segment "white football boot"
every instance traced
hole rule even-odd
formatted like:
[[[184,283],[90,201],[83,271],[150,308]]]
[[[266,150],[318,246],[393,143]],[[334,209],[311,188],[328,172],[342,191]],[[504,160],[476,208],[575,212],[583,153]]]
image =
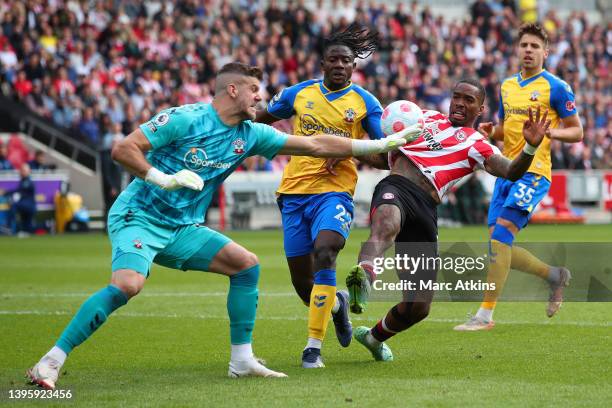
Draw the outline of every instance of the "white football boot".
[[[32,368],[27,371],[26,374],[29,379],[31,384],[35,384],[46,389],[55,390],[55,385],[58,379],[61,365],[57,360],[45,356]]]
[[[288,376],[281,372],[277,372],[269,369],[262,364],[255,358],[250,358],[250,359],[238,361],[230,361],[229,365],[228,376],[231,378],[236,378],[252,376],[253,377],[280,378],[284,378]]]

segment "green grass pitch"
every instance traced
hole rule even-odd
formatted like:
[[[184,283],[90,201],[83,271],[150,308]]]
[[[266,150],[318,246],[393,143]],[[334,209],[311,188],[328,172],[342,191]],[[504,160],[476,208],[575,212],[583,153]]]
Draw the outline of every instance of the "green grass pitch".
[[[343,350],[337,343],[331,323],[323,350],[327,368],[307,371],[300,368],[301,351],[305,344],[307,310],[293,292],[283,254],[281,232],[275,231],[229,233],[231,237],[258,255],[262,265],[260,302],[254,336],[255,354],[266,359],[270,368],[287,372],[288,380],[246,379],[232,380],[226,377],[229,354],[229,330],[225,306],[227,279],[213,274],[174,271],[155,266],[143,292],[115,314],[92,338],[73,352],[63,369],[58,388],[72,390],[73,400],[9,401],[8,389],[26,389],[23,372],[50,348],[83,299],[109,282],[110,246],[106,236],[100,234],[35,237],[28,239],[0,238],[0,404],[12,402],[18,406],[112,406],[243,407],[332,406],[340,407],[475,406],[608,406],[612,398],[612,303],[567,303],[553,320],[545,317],[545,303],[500,303],[496,312],[497,327],[492,332],[456,333],[451,328],[478,307],[473,303],[434,303],[429,319],[388,341],[396,357],[393,363],[376,363],[358,343]],[[520,234],[519,241],[588,242],[612,240],[612,226],[531,226]],[[355,230],[338,261],[339,284],[356,257],[359,245],[366,237],[367,230]],[[483,226],[440,231],[441,241],[482,241],[487,231]],[[353,316],[353,325],[372,325],[383,315],[391,304],[371,303],[363,317]]]

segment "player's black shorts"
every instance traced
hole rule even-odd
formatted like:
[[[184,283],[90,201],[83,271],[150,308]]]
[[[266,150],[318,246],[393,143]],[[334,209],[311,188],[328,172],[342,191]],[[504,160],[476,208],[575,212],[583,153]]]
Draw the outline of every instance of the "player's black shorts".
[[[400,210],[402,219],[401,223],[402,227],[400,232],[396,238],[395,242],[437,242],[438,229],[437,228],[437,203],[424,191],[418,186],[403,176],[397,175],[389,175],[378,183],[375,189],[372,200],[370,212],[372,216],[379,205],[386,204],[396,205]]]
[[[390,175],[379,182],[375,189],[371,205],[371,212],[372,216],[380,205],[389,204],[397,206],[401,213],[401,229],[395,240],[395,254],[403,257],[407,256],[414,259],[421,258],[421,262],[417,268],[403,269],[396,267],[396,271],[400,281],[413,283],[415,289],[403,291],[402,302],[431,302],[434,294],[432,290],[423,289],[421,282],[436,281],[437,270],[434,259],[438,258],[437,245],[437,203],[418,186],[403,176],[395,175]]]

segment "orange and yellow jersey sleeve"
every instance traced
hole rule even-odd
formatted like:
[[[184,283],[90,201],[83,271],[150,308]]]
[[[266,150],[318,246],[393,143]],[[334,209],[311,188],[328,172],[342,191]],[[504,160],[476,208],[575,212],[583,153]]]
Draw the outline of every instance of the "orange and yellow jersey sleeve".
[[[499,112],[499,120],[503,121],[504,131],[504,144],[503,155],[513,160],[523,149],[525,142],[522,134],[523,124],[528,118],[528,106],[535,110],[539,105],[542,113],[548,108],[548,117],[551,121],[551,128],[558,128],[560,119],[577,114],[573,92],[568,84],[556,76],[543,69],[540,73],[525,79],[521,78],[520,73],[502,81]],[[538,149],[528,172],[541,175],[551,180],[550,138],[545,137]]]
[[[309,80],[287,88],[275,95],[269,103],[267,109],[270,114],[280,119],[287,119],[293,116],[294,135],[304,137],[312,137],[319,134],[327,134],[360,140],[365,132],[371,139],[384,138],[380,124],[382,108],[378,100],[371,94],[362,88],[352,83],[342,89],[335,91],[328,90],[321,80]],[[329,192],[345,192],[353,195],[357,179],[357,168],[351,159],[344,159],[335,166],[336,176],[330,174],[325,168],[326,159],[303,156],[293,156],[284,170],[283,177],[277,194],[317,194]]]

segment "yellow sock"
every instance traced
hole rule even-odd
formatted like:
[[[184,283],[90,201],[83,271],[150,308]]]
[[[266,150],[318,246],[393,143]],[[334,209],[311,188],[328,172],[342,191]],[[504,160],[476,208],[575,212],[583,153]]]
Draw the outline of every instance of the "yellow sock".
[[[512,247],[499,241],[491,239],[491,255],[489,268],[487,278],[487,283],[495,283],[495,289],[485,291],[484,296],[484,300],[481,305],[482,308],[491,310],[495,308],[496,302],[503,289],[510,268],[512,249]]]
[[[331,314],[332,309],[335,303],[336,295],[336,287],[334,286],[315,284],[312,289],[309,309],[308,330],[308,337],[320,340],[324,339]]]
[[[513,246],[512,249],[511,264],[511,268],[534,275],[546,280],[548,278],[550,267],[525,249],[517,246]]]
[[[333,309],[335,308],[337,303],[338,303],[338,298],[336,297],[334,297],[334,302],[332,306],[332,310]],[[310,305],[310,303],[305,302],[301,302],[307,307],[311,306]],[[333,311],[333,313],[336,313],[336,311]]]

